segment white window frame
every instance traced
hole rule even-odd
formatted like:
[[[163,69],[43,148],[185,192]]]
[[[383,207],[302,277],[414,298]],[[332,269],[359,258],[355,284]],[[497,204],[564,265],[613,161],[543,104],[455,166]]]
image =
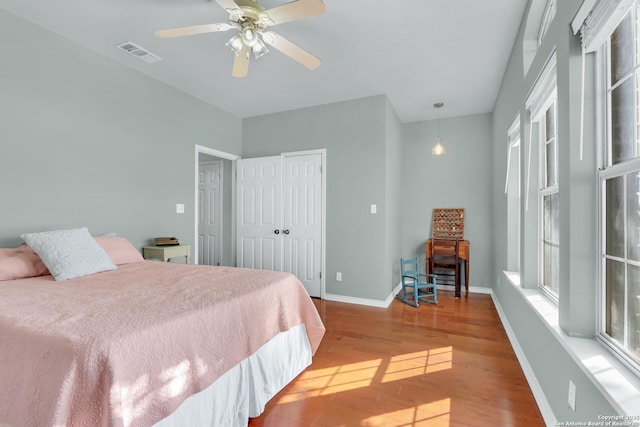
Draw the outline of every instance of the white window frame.
[[[598,313],[597,338],[602,343],[615,355],[638,375],[640,375],[640,357],[627,350],[629,335],[629,317],[626,311],[629,307],[628,302],[629,295],[628,274],[625,273],[624,307],[625,313],[623,318],[624,328],[624,336],[622,345],[606,332],[607,324],[606,263],[608,259],[622,262],[625,266],[629,265],[640,267],[640,262],[628,259],[626,239],[623,258],[616,257],[606,254],[606,241],[606,184],[608,180],[624,176],[636,172],[640,173],[640,152],[636,158],[613,164],[611,149],[612,131],[611,94],[614,89],[630,79],[633,83],[636,109],[635,115],[636,121],[634,128],[634,140],[638,141],[640,137],[638,127],[640,123],[638,100],[640,60],[635,56],[638,47],[634,46],[632,53],[634,60],[631,72],[614,84],[610,84],[611,80],[610,71],[611,56],[609,46],[610,37],[619,24],[615,24],[600,50],[601,64],[604,69],[600,92],[604,95],[605,104],[604,113],[599,118],[602,122],[606,131],[604,137],[600,141],[601,154],[600,167],[598,171],[598,192],[599,208],[598,215],[599,237],[598,248],[599,264],[599,271],[597,288],[598,292]],[[630,13],[634,16],[632,27],[637,32],[636,24],[638,9],[632,5]],[[626,205],[628,201],[626,195],[623,210],[625,221],[625,237],[629,234],[627,228],[627,210]],[[636,44],[640,43],[639,34],[634,34]],[[626,185],[624,192],[626,194]]]
[[[521,193],[520,189],[522,178],[522,169],[520,164],[521,148],[521,136],[520,117],[518,116],[513,122],[507,133],[508,147],[508,155],[505,188],[505,193],[507,197],[507,269],[512,272],[520,272],[521,239]]]
[[[554,292],[551,288],[545,285],[544,280],[545,259],[544,254],[545,227],[544,220],[544,202],[545,198],[556,194],[560,197],[558,181],[558,143],[557,130],[558,126],[557,113],[557,93],[555,88],[545,101],[538,116],[534,118],[534,122],[538,122],[538,163],[539,169],[538,178],[538,289],[555,303],[558,303],[559,297],[559,282],[558,285],[558,292]],[[555,168],[556,183],[551,185],[546,184],[547,159],[546,154],[546,146],[548,142],[546,138],[546,112],[553,107],[554,133],[551,138],[555,143],[555,163],[551,167]],[[560,259],[555,259],[558,264]]]
[[[557,87],[556,54],[554,51],[525,102],[526,108],[530,110],[531,126],[537,125],[539,130],[538,133],[538,153],[540,153],[541,140],[545,137],[544,127],[540,124],[544,121],[544,116],[548,108],[553,104],[557,104]],[[538,178],[538,222],[537,226],[538,256],[537,262],[538,270],[538,287],[543,294],[549,297],[553,302],[558,303],[559,295],[551,292],[542,284],[543,273],[542,240],[544,236],[543,223],[543,198],[551,191],[555,192],[555,188],[552,189],[542,188],[542,183],[544,179],[543,169],[544,165],[544,159],[538,154],[538,165],[539,169]],[[556,113],[556,121],[555,126],[557,138],[558,123]],[[525,194],[529,195],[528,182]],[[533,142],[534,141],[530,141],[530,149]],[[531,154],[528,161],[531,162]],[[556,155],[556,163],[559,157]],[[557,188],[559,194],[559,185]]]

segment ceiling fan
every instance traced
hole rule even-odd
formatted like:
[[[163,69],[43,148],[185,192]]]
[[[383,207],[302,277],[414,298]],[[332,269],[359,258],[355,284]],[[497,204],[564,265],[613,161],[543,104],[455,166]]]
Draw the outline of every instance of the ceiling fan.
[[[256,59],[269,52],[266,45],[273,47],[308,68],[313,70],[320,65],[321,60],[273,31],[263,31],[268,27],[299,19],[324,13],[326,9],[323,0],[298,0],[267,10],[255,0],[215,0],[218,4],[229,13],[228,23],[219,23],[199,25],[156,31],[156,36],[164,38],[171,38],[206,33],[227,31],[233,29],[240,30],[226,44],[235,54],[232,75],[236,77],[245,77],[248,72],[249,60],[251,51]]]

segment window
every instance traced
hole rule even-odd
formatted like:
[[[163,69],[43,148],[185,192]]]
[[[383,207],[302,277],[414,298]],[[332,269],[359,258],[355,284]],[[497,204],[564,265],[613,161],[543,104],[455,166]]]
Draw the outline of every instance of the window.
[[[529,0],[527,3],[529,4],[527,12],[523,19],[524,30],[522,36],[522,55],[523,77],[526,77],[537,54],[538,50],[543,42],[555,18],[557,6],[557,0]]]
[[[546,5],[538,33],[538,37],[537,41],[539,46],[541,44],[548,30],[550,25],[554,18],[556,14],[556,0],[548,0],[547,5]]]
[[[508,132],[508,151],[507,172],[505,188],[505,193],[507,196],[507,271],[520,271],[520,183],[521,179],[520,168],[520,120],[518,117],[511,126]]]
[[[541,229],[540,236],[540,278],[539,283],[541,290],[549,295],[552,299],[557,300],[559,292],[559,202],[557,140],[557,114],[555,92],[551,103],[546,109],[539,123],[540,147],[539,155],[541,170],[540,168],[539,200]]]
[[[537,200],[538,224],[537,228],[538,252],[538,288],[553,301],[558,302],[559,294],[559,196],[558,165],[557,112],[557,93],[556,54],[554,53],[543,70],[525,103],[526,107],[530,110],[531,130],[527,177],[527,189],[525,194],[529,194],[529,179],[531,171],[532,157],[537,157]],[[531,153],[531,148],[538,146],[538,155]],[[537,130],[537,139],[533,133],[533,129]]]
[[[601,228],[600,251],[601,257],[599,337],[629,363],[640,371],[640,144],[640,111],[639,102],[640,76],[639,8],[637,1],[613,31],[605,44],[606,78],[605,84],[607,105],[606,126],[607,131],[603,146],[603,163],[599,172],[601,209],[600,214]]]

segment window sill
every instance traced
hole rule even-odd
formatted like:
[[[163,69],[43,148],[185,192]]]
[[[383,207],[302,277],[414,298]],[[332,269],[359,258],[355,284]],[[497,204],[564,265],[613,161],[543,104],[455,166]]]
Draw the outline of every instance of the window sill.
[[[594,339],[569,337],[559,326],[558,306],[552,302],[537,289],[525,289],[520,286],[519,273],[503,272],[508,280],[530,305],[564,348],[617,412],[622,415],[638,415],[638,408],[640,408],[640,379],[628,368]]]

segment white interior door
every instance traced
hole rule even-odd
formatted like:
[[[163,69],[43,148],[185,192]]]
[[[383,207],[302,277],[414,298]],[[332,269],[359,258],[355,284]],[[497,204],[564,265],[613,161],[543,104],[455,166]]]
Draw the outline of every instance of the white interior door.
[[[222,161],[218,160],[210,163],[199,164],[198,189],[198,263],[208,265],[220,265],[222,253],[222,171]]]
[[[281,227],[281,156],[237,160],[237,173],[237,229],[236,262],[239,267],[253,268],[282,271],[281,249],[282,241],[280,233]]]
[[[278,156],[238,160],[236,184],[237,192],[237,263],[238,267],[255,268],[290,272],[298,277],[311,296],[322,297],[322,287],[323,244],[322,237],[323,224],[322,189],[322,153],[279,155]]]
[[[311,296],[319,297],[321,293],[322,231],[322,211],[321,207],[322,195],[322,184],[321,175],[322,159],[321,154],[311,154],[309,155],[285,155],[283,161],[284,166],[283,179],[283,270],[294,274],[303,284]]]

